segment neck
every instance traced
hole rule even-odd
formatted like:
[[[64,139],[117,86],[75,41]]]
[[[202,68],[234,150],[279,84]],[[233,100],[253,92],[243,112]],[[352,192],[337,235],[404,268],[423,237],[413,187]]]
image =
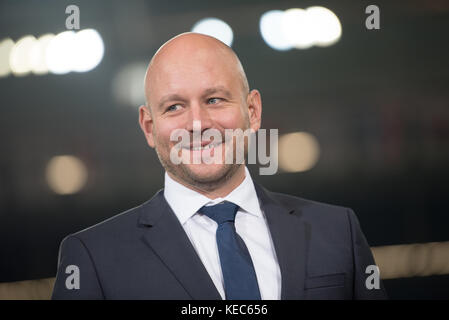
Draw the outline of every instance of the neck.
[[[245,165],[240,165],[235,172],[234,172],[228,177],[222,181],[215,184],[208,184],[207,186],[190,184],[184,181],[179,180],[178,178],[167,171],[168,174],[172,179],[188,188],[193,190],[209,198],[209,199],[224,198],[243,182],[245,178]]]

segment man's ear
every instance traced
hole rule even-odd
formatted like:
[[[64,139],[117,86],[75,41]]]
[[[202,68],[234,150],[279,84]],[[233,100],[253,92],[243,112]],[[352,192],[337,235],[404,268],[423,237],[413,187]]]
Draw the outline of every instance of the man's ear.
[[[258,90],[254,89],[249,92],[249,93],[247,97],[248,115],[249,115],[250,127],[254,132],[258,131],[261,125],[262,104],[260,92]]]
[[[155,147],[153,133],[153,125],[154,125],[151,113],[147,107],[143,105],[139,107],[139,123],[142,130],[149,146],[153,148]]]

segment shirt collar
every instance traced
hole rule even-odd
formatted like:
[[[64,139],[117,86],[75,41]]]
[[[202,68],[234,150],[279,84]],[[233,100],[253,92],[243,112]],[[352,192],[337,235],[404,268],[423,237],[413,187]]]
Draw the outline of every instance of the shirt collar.
[[[224,198],[210,199],[203,195],[181,184],[174,180],[165,171],[165,182],[164,195],[168,203],[182,224],[183,224],[197,212],[204,205],[216,204],[226,200],[235,203],[244,211],[250,214],[260,217],[262,216],[258,199],[252,178],[246,166],[245,167],[245,177],[242,183],[238,186],[226,196]]]

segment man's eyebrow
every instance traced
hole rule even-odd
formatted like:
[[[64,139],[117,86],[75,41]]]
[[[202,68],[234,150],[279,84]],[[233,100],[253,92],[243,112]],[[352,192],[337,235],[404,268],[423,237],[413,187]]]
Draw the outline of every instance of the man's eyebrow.
[[[159,108],[162,108],[166,102],[171,101],[184,101],[185,99],[179,95],[177,94],[169,94],[163,97],[162,98],[159,103]]]
[[[223,93],[227,98],[231,98],[232,96],[231,92],[224,87],[222,86],[216,86],[218,87],[213,87],[209,88],[204,91],[203,96],[208,96],[212,94],[219,93]]]
[[[231,92],[224,87],[222,86],[218,86],[216,87],[212,87],[205,90],[204,91],[202,95],[204,97],[217,93],[221,93],[225,95],[227,99],[232,97],[232,96]],[[178,94],[168,94],[161,98],[161,99],[158,105],[160,109],[161,108],[162,108],[166,102],[171,101],[186,101],[183,97]]]

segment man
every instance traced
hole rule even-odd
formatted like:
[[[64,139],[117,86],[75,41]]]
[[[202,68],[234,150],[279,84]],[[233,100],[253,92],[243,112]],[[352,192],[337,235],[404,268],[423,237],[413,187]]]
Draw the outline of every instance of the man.
[[[149,146],[155,149],[165,170],[165,188],[144,204],[64,239],[60,248],[58,272],[53,294],[54,299],[370,299],[386,297],[382,285],[373,288],[365,286],[367,281],[366,267],[375,264],[369,247],[361,231],[355,214],[349,209],[271,192],[254,183],[244,164],[224,161],[230,146],[237,152],[236,145],[224,140],[208,139],[179,144],[171,135],[178,129],[192,136],[212,129],[224,135],[225,130],[249,129],[256,133],[261,123],[261,95],[256,89],[250,91],[244,71],[238,58],[229,47],[212,37],[193,33],[184,33],[170,40],[159,49],[150,62],[145,79],[146,106],[140,106],[139,121]],[[194,163],[194,159],[202,159],[205,154],[220,154],[223,160],[212,163]],[[175,164],[172,156],[181,154],[184,161]],[[201,125],[201,129],[195,128],[195,122]]]

